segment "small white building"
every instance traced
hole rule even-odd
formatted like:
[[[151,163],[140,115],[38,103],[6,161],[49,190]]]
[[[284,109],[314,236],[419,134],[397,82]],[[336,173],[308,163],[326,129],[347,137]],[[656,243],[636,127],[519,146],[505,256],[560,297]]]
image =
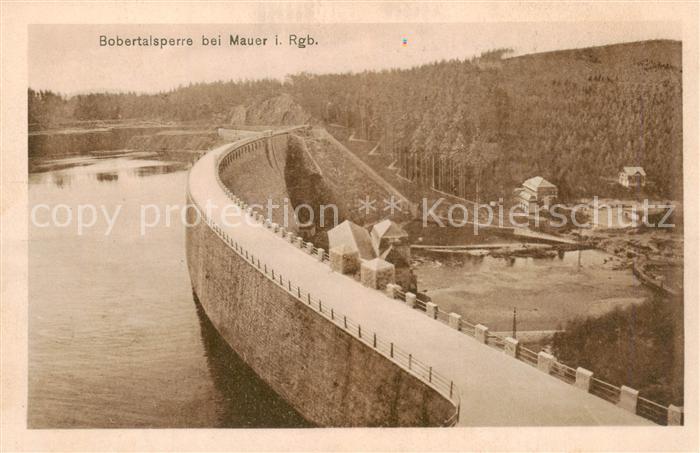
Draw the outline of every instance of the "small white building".
[[[539,207],[543,207],[548,208],[556,199],[558,195],[558,191],[556,186],[540,176],[536,176],[525,181],[521,187],[515,190],[516,202],[524,208],[528,212],[532,212]]]
[[[646,184],[646,174],[644,169],[639,166],[634,167],[623,167],[622,171],[619,174],[619,183],[623,186],[629,188],[633,188],[644,187]]]

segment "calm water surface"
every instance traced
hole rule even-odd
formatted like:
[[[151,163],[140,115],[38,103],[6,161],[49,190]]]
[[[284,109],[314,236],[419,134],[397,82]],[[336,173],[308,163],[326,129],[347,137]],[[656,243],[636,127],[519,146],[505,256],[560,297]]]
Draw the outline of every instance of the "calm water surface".
[[[65,226],[29,227],[29,392],[28,423],[31,428],[133,427],[306,427],[304,420],[262,381],[229,349],[194,302],[185,260],[184,229],[177,210],[172,209],[169,227],[163,217],[159,225],[140,232],[141,205],[183,206],[187,164],[161,161],[144,153],[117,153],[30,162],[29,207],[44,203],[52,208],[63,203],[72,208],[74,217],[80,204],[94,204],[101,214],[95,225],[79,235],[75,221]],[[117,206],[122,206],[111,234],[104,235],[108,226],[101,209],[113,216]],[[37,211],[37,222],[50,222],[50,215],[44,207]],[[58,223],[66,221],[67,208],[57,209]],[[151,208],[149,221],[154,222],[155,208]]]

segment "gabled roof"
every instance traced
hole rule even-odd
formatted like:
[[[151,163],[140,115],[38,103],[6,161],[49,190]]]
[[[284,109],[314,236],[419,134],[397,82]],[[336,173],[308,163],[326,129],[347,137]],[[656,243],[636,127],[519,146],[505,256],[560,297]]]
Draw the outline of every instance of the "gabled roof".
[[[528,201],[536,199],[536,196],[530,192],[526,191],[528,190],[521,189],[518,193],[518,197],[526,201]]]
[[[372,234],[377,236],[379,238],[403,238],[409,236],[399,225],[392,221],[388,219],[386,219],[374,225],[372,229]]]
[[[639,174],[643,176],[646,176],[645,170],[642,167],[638,166],[633,167],[629,167],[625,166],[627,167],[623,167],[623,173],[624,173],[629,176],[632,176],[636,174]]]
[[[540,176],[536,176],[527,180],[523,183],[523,186],[531,189],[536,191],[541,188],[556,188],[556,186],[551,183]]]
[[[346,220],[332,229],[328,231],[329,249],[345,245],[351,249],[357,251],[361,259],[371,259],[375,257],[374,251],[369,233],[365,229],[350,221]]]

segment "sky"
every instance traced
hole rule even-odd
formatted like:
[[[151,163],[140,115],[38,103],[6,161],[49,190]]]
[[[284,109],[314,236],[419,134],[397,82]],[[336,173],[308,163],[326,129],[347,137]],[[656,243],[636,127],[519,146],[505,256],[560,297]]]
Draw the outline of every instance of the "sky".
[[[653,39],[681,39],[680,24],[667,22],[567,23],[480,23],[457,24],[307,24],[157,25],[30,25],[29,30],[28,64],[30,88],[48,89],[65,94],[72,94],[102,91],[132,91],[144,93],[158,92],[197,82],[267,78],[283,78],[287,75],[301,72],[328,73],[410,67],[443,59],[468,58],[494,48],[512,48],[517,55],[554,50],[585,47]],[[165,48],[100,46],[100,35],[111,37],[131,38],[138,37],[192,38],[194,46]],[[268,38],[267,45],[250,47],[228,46],[229,35]],[[288,44],[290,33],[302,37],[310,36],[318,43],[302,48]],[[215,37],[221,35],[222,46],[202,46],[202,36]],[[276,34],[281,44],[273,44]]]

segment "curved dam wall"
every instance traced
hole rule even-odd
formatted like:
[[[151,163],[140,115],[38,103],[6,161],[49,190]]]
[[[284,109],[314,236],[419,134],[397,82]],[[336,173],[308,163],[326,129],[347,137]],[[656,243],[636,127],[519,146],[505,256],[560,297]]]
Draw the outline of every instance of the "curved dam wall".
[[[281,207],[268,213],[267,207],[261,211],[274,222],[286,226],[287,230],[300,234],[322,247],[327,247],[327,231],[346,219],[361,225],[369,225],[388,218],[398,221],[406,220],[410,216],[406,205],[402,205],[403,212],[389,212],[383,209],[387,200],[394,199],[401,201],[391,190],[376,181],[377,177],[348,150],[327,138],[328,134],[313,128],[304,128],[291,134],[275,134],[268,140],[258,140],[251,144],[247,152],[239,154],[234,165],[223,165],[220,174],[223,184],[248,203],[266,206],[269,201]],[[366,210],[359,209],[361,200],[373,200],[373,208]],[[223,138],[240,131],[219,130]],[[295,210],[299,217],[298,225],[294,214]]]
[[[243,148],[231,151],[233,165],[224,165],[220,170],[220,177],[224,185],[235,193],[244,197],[249,204],[258,204],[266,207],[269,201],[283,207],[285,200],[291,200],[291,195],[285,180],[285,170],[287,166],[288,134],[283,134],[260,140],[253,140]],[[272,209],[271,214],[272,220],[280,224],[286,224],[288,230],[297,231],[297,226],[293,215],[284,216],[285,211],[289,214],[293,208],[290,202],[290,208],[285,210],[278,208]]]
[[[277,196],[285,195],[283,171],[287,140],[286,135],[256,139],[247,139],[231,146],[219,148],[205,155],[192,169],[188,183],[188,201],[197,206],[197,210],[189,209],[186,237],[187,259],[193,289],[212,323],[227,342],[248,364],[263,379],[307,420],[320,426],[441,426],[455,424],[457,406],[430,386],[338,325],[304,302],[301,290],[295,295],[290,281],[289,290],[276,282],[275,274],[260,263],[267,257],[255,255],[255,250],[244,250],[235,243],[236,230],[232,228],[230,237],[210,219],[198,221],[198,216],[204,216],[202,190],[196,193],[190,189],[201,178],[211,178],[211,192],[229,190],[234,192],[236,171],[256,171],[260,181],[274,182],[279,189]],[[221,178],[233,186],[225,189],[216,184],[220,159],[231,155]],[[275,160],[259,162],[267,158],[261,150],[270,149],[273,140]],[[262,229],[259,233],[273,234]],[[284,246],[278,253],[285,253]]]

